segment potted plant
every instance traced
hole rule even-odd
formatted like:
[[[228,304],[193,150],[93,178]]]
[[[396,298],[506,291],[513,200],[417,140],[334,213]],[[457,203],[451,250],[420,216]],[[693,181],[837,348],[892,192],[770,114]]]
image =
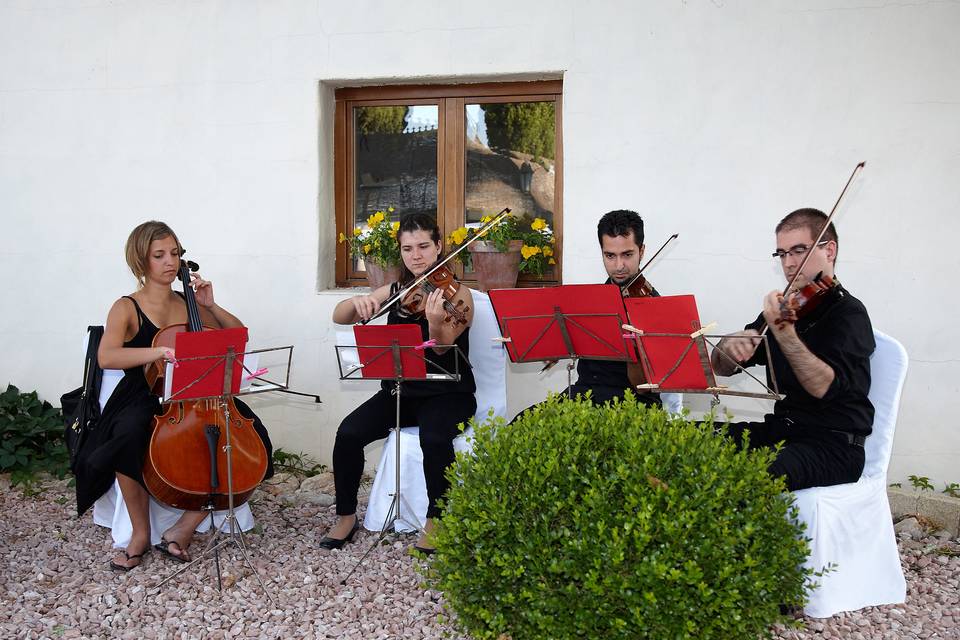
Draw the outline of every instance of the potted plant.
[[[388,215],[394,212],[394,207],[388,207],[386,211],[377,211],[367,219],[366,228],[357,227],[353,229],[352,235],[348,237],[342,232],[339,237],[339,243],[348,243],[348,249],[351,256],[362,260],[368,283],[372,290],[399,279],[401,259],[396,237],[399,226],[399,221],[390,221]]]
[[[519,273],[529,273],[541,278],[548,266],[555,265],[555,237],[547,222],[540,217],[529,221],[509,214],[501,223],[483,233],[483,238],[472,242],[458,257],[467,269],[472,269],[476,275],[480,289],[486,291],[496,288],[515,288]],[[448,239],[451,249],[455,249],[477,235],[480,227],[470,226],[459,228],[452,232]],[[481,224],[487,223],[494,218],[488,215],[481,218]]]

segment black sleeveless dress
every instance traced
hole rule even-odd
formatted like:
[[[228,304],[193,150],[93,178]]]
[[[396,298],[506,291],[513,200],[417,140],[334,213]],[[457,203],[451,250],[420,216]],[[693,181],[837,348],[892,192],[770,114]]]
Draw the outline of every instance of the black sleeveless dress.
[[[78,517],[112,486],[117,472],[143,483],[142,469],[152,433],[152,419],[162,412],[159,399],[149,391],[142,364],[124,371],[124,375],[104,407],[99,421],[79,452],[76,474],[76,488]],[[137,333],[122,346],[133,348],[149,348],[159,330],[142,311],[135,299],[129,296],[123,296],[132,302],[137,314],[139,325]],[[247,405],[235,398],[236,405],[242,416],[254,420],[254,428],[262,440],[267,451],[268,465],[266,479],[273,476],[272,447],[268,434],[262,422]]]

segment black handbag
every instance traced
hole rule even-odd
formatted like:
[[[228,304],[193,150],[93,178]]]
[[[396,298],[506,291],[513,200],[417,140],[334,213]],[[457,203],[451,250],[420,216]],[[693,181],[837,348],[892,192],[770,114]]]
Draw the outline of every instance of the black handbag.
[[[76,473],[77,456],[90,432],[95,429],[100,416],[99,396],[103,371],[97,360],[97,353],[104,328],[100,326],[88,326],[89,337],[84,365],[83,386],[61,396],[61,404],[65,427],[64,438],[69,454],[71,472]]]

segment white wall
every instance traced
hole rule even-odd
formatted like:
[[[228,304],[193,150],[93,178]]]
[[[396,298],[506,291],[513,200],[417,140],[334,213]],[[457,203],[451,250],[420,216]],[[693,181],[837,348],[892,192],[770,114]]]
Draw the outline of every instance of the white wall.
[[[564,78],[565,282],[595,282],[603,275],[593,231],[598,216],[612,208],[635,208],[645,216],[651,246],[677,231],[681,238],[648,274],[662,293],[696,293],[702,317],[732,331],[757,314],[763,293],[781,284],[770,257],[773,224],[785,213],[802,205],[829,209],[856,162],[868,164],[838,213],[841,280],[868,306],[876,326],[902,340],[912,357],[890,478],[915,473],[958,482],[960,352],[949,331],[958,306],[946,278],[957,266],[960,145],[959,6],[954,2],[865,6],[852,0],[721,2],[445,2],[141,2],[9,0],[0,4],[0,261],[7,283],[0,323],[0,385],[8,381],[52,399],[80,382],[80,337],[85,324],[102,322],[112,300],[134,288],[121,256],[131,227],[149,217],[169,221],[215,286],[218,299],[250,325],[254,346],[295,344],[294,387],[320,392],[323,406],[283,396],[256,400],[278,446],[309,451],[327,463],[338,420],[371,391],[336,381],[330,310],[345,292],[333,292],[332,91],[341,84],[544,77]],[[515,411],[565,383],[562,370],[541,381],[531,367],[516,367],[510,375],[510,408]],[[748,400],[731,405],[742,415],[760,415],[768,405]],[[707,407],[705,398],[693,398],[694,409]]]

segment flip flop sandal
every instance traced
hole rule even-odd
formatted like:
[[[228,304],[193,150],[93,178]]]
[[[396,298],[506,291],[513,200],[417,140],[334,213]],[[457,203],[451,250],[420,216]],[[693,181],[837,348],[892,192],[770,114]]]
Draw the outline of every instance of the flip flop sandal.
[[[143,557],[149,552],[149,548],[145,549],[141,554],[131,555],[124,550],[123,553],[127,560],[128,561],[136,559],[140,560],[136,565],[130,566],[121,565],[111,560],[109,564],[112,570],[127,572],[140,566]]]
[[[166,556],[180,563],[187,563],[191,561],[191,559],[186,553],[178,542],[174,541],[169,541],[162,537],[160,542],[153,547]],[[177,555],[171,552],[169,546],[172,544],[176,545],[181,555]]]

